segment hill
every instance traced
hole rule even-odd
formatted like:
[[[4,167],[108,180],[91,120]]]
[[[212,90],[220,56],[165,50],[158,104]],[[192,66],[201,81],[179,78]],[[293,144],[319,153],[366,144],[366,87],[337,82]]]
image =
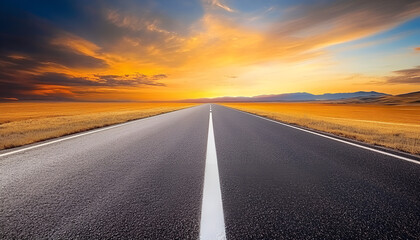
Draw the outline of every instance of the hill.
[[[269,95],[260,95],[252,97],[226,97],[212,98],[190,99],[184,100],[181,102],[197,102],[201,103],[212,102],[297,102],[316,101],[320,101],[337,100],[355,98],[366,98],[387,96],[387,94],[371,91],[372,92],[358,91],[360,92],[342,93],[328,93],[317,95],[305,92],[290,93]]]
[[[364,97],[359,97],[347,99],[337,101],[333,101],[331,102],[347,104],[352,103],[359,103],[374,104],[395,105],[404,105],[419,104],[420,106],[420,91],[409,93],[397,95],[376,96]]]

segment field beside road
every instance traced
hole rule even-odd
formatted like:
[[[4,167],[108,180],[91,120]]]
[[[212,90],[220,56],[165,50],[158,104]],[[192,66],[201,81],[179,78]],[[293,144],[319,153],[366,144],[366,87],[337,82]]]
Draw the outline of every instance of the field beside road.
[[[24,102],[22,103],[0,103],[0,143],[0,149],[15,147],[35,142],[65,135],[109,125],[147,117],[196,105],[192,103],[116,103],[70,102]]]
[[[338,135],[376,145],[383,146],[415,154],[420,154],[420,106],[398,106],[347,104],[295,103],[223,103],[223,105],[283,122],[297,125]]]

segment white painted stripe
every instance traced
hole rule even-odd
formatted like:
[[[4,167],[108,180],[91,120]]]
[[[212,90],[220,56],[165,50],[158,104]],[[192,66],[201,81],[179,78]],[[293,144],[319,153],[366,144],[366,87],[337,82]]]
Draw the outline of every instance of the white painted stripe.
[[[366,146],[336,138],[305,129],[277,121],[260,116],[242,111],[235,109],[231,108],[231,109],[256,117],[269,121],[286,126],[292,128],[309,133],[323,137],[329,139],[343,143],[353,146],[385,155],[413,163],[418,164],[420,165],[420,161],[419,161],[401,156],[383,151]]]
[[[169,114],[174,112],[176,111],[173,111],[169,112],[152,116],[140,119],[134,120],[128,122],[122,123],[117,124],[106,127],[102,127],[97,129],[91,130],[89,130],[85,132],[80,133],[50,141],[46,140],[48,141],[44,143],[39,143],[35,145],[15,150],[9,151],[5,153],[0,154],[0,157],[2,157],[10,155],[29,150],[56,143],[64,141],[83,136],[103,131],[123,126],[141,121],[163,116],[167,114]],[[182,110],[184,109],[179,109]]]
[[[200,228],[200,240],[221,240],[226,239],[224,219],[219,174],[218,170],[216,150],[213,127],[212,114],[210,111],[209,116],[209,126],[205,170],[203,194],[201,219]]]

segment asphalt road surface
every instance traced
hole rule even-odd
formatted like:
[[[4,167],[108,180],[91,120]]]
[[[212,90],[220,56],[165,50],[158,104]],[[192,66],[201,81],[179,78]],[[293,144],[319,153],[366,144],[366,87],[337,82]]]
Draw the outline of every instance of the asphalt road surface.
[[[224,223],[214,225],[223,226],[227,239],[420,239],[420,164],[408,161],[313,134],[221,106],[212,104],[212,125],[209,129],[209,105],[206,104],[137,121],[10,150],[0,151],[0,239],[198,239],[203,228],[201,216],[204,199],[213,201],[211,197],[203,197],[203,186],[220,187]],[[218,171],[207,172],[210,163],[218,165]],[[203,183],[214,180],[215,175],[218,185]],[[209,153],[208,145],[218,154]],[[206,221],[206,225],[211,225],[211,219]],[[211,138],[215,145],[208,144]]]

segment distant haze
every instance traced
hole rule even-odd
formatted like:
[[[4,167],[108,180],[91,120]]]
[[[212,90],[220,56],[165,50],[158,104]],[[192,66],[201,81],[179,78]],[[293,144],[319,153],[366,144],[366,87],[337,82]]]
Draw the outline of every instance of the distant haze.
[[[189,99],[182,101],[185,102],[293,102],[312,101],[335,100],[364,97],[372,97],[387,96],[388,94],[372,91],[368,92],[362,91],[357,92],[343,93],[328,93],[317,95],[305,92],[289,93],[269,95],[260,95],[252,97],[227,97],[211,98]]]

